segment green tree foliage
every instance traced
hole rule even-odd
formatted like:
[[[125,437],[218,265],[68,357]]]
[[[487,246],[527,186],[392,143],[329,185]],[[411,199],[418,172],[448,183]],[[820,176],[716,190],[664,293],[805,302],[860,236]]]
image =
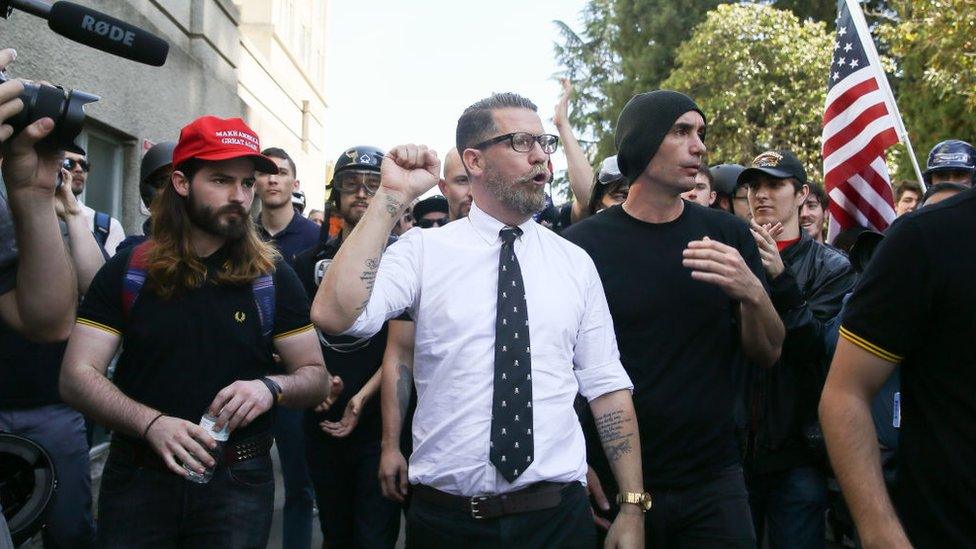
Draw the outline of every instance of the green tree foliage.
[[[892,84],[900,109],[922,169],[928,152],[937,142],[951,138],[973,141],[976,137],[976,3],[971,0],[903,0],[892,3],[898,20],[879,26],[878,35],[888,46],[898,66]],[[896,177],[915,179],[911,165],[900,150],[895,152]]]
[[[582,15],[582,29],[578,34],[563,22],[556,22],[563,34],[563,43],[555,45],[557,58],[566,70],[566,74],[574,83],[575,94],[571,104],[571,121],[576,128],[583,128],[581,143],[588,144],[588,152],[595,161],[614,153],[613,131],[619,111],[635,93],[657,89],[670,72],[681,43],[689,37],[694,26],[704,19],[706,12],[719,4],[721,0],[590,0]]]
[[[820,147],[821,126],[826,90],[826,78],[833,48],[832,37],[824,23],[811,20],[801,22],[792,12],[756,4],[730,4],[719,6],[708,15],[679,50],[676,67],[662,87],[683,91],[696,99],[708,118],[707,144],[710,162],[733,162],[746,164],[762,151],[772,149],[789,149],[797,153],[812,179],[818,180],[821,172]]]

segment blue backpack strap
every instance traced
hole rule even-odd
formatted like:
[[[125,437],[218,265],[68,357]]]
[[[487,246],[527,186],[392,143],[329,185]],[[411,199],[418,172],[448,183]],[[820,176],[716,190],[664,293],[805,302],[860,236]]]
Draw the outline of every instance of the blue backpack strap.
[[[152,241],[146,241],[136,246],[133,250],[129,258],[122,285],[122,302],[123,318],[128,320],[129,314],[145,283],[147,275],[146,268],[148,264],[147,255],[152,246]]]
[[[252,291],[255,304],[258,311],[261,328],[261,332],[263,336],[269,336],[273,330],[275,313],[275,292],[273,278],[272,274],[266,274],[255,279],[252,284]]]
[[[94,228],[93,233],[100,247],[104,247],[109,235],[110,231],[111,218],[106,212],[96,211],[94,217]]]

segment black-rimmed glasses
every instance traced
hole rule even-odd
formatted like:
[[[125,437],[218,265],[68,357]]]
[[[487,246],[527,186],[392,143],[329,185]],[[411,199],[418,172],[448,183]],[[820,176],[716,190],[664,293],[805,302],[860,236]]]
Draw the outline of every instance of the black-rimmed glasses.
[[[474,148],[481,149],[500,142],[509,141],[511,146],[516,152],[527,153],[531,151],[535,143],[538,143],[542,149],[547,154],[553,154],[556,150],[558,146],[559,140],[558,136],[550,134],[533,135],[527,132],[514,132],[495,137],[474,145]]]

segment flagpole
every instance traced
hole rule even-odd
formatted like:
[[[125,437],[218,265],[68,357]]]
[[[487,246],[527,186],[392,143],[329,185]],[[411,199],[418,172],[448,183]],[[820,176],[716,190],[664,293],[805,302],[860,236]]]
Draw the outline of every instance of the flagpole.
[[[905,126],[886,75],[881,64],[872,36],[868,27],[858,0],[845,0],[853,22],[860,36],[871,38],[866,43],[863,39],[861,42],[870,63],[878,67],[880,75],[880,85],[889,105],[892,107],[895,120],[896,131],[900,140],[906,147],[915,173],[923,192],[927,190],[909,135]]]

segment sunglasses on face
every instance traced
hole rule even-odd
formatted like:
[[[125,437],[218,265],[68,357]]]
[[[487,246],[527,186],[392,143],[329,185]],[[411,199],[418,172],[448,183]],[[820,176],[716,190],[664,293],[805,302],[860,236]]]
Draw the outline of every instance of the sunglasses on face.
[[[374,195],[378,191],[381,181],[380,173],[372,172],[351,171],[341,173],[336,176],[334,182],[335,187],[340,193],[347,194],[352,194],[358,192],[361,187],[365,190],[366,194],[370,196]]]
[[[89,164],[87,160],[77,160],[69,158],[65,158],[62,162],[62,167],[67,170],[72,171],[77,165],[85,172],[89,172]]]
[[[415,222],[416,226],[426,229],[427,228],[438,227],[446,225],[448,222],[448,217],[440,217],[433,219],[420,219]]]

